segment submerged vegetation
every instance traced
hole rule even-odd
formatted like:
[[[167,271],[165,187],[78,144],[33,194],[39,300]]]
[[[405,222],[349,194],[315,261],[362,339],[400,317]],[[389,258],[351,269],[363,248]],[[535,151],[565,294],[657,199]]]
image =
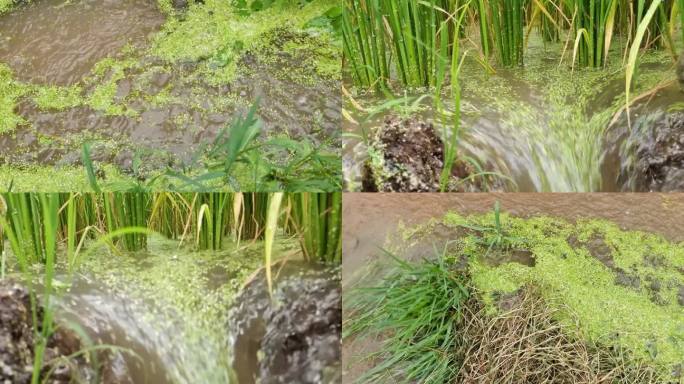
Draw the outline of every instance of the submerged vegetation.
[[[45,382],[56,367],[53,358],[61,364],[60,356],[44,357],[45,346],[53,342],[58,324],[56,318],[57,305],[72,283],[90,274],[115,288],[125,286],[127,280],[156,297],[169,301],[183,314],[201,322],[202,329],[223,333],[217,320],[195,316],[225,316],[233,296],[242,284],[255,278],[248,278],[261,264],[270,277],[271,266],[304,260],[313,264],[333,266],[341,262],[341,193],[324,194],[208,193],[106,193],[4,194],[0,196],[0,240],[2,263],[0,279],[17,278],[27,287],[30,297],[34,338],[32,383]],[[229,281],[225,288],[202,299],[201,287],[208,283],[205,269],[212,267],[225,273]],[[212,382],[225,382],[231,374],[206,371],[201,377]],[[120,352],[119,346],[93,345],[78,355],[108,350]],[[229,363],[225,344],[220,355],[210,359],[224,359],[221,368]],[[172,377],[187,377],[183,370],[196,368],[178,366],[179,372],[168,372]],[[164,288],[191,292],[163,292]],[[253,257],[256,251],[261,250],[261,257]],[[262,239],[268,245],[260,249]],[[139,263],[151,263],[151,269]],[[281,266],[272,273],[278,276]],[[193,353],[181,350],[173,353]],[[180,274],[172,272],[180,267]]]
[[[434,0],[416,3],[390,0],[369,1],[347,0],[343,21],[344,69],[352,83],[346,84],[349,109],[344,112],[348,122],[361,127],[362,132],[349,133],[349,139],[362,141],[368,153],[361,161],[372,162],[382,158],[386,151],[369,140],[367,129],[388,130],[394,129],[370,114],[382,108],[387,115],[402,105],[401,99],[414,96],[421,100],[422,110],[407,111],[410,117],[435,124],[440,132],[445,157],[439,170],[442,175],[438,190],[459,190],[458,185],[489,177],[513,178],[514,183],[506,183],[506,189],[527,189],[530,177],[536,191],[586,191],[612,188],[613,180],[602,181],[600,172],[606,154],[596,136],[601,137],[624,116],[629,128],[633,117],[629,108],[673,82],[672,72],[666,68],[676,61],[681,49],[684,12],[679,1],[584,1],[548,0],[544,1]],[[468,116],[478,114],[494,119],[493,124],[514,125],[512,132],[487,132],[484,143],[465,142],[489,127],[474,126],[478,121]],[[536,170],[521,176],[518,165],[505,154],[491,153],[491,149],[521,152]],[[523,113],[533,107],[539,102],[541,115],[509,122],[507,114]],[[602,111],[587,105],[575,111],[572,96],[591,104],[604,97],[612,100],[598,102]],[[589,85],[592,80],[600,79],[586,95],[555,95]],[[468,175],[458,175],[459,162],[473,164],[474,170]],[[507,100],[509,86],[521,93],[522,100]],[[490,111],[490,106],[515,102],[522,105],[510,105]],[[400,169],[411,164],[389,164]],[[614,80],[622,80],[622,86],[617,88]],[[539,82],[539,77],[554,77]],[[564,117],[556,121],[556,112]]]
[[[380,282],[359,281],[345,299],[345,339],[353,343],[356,337],[378,339],[380,347],[371,349],[371,356],[352,356],[373,362],[369,373],[359,378],[359,382],[409,382],[437,372],[430,382],[564,383],[569,382],[627,383],[673,383],[682,381],[684,358],[682,315],[684,308],[684,247],[656,235],[622,230],[608,221],[580,219],[574,224],[552,217],[515,218],[497,211],[483,216],[462,216],[454,212],[408,232],[404,239],[411,244],[427,239],[436,228],[453,233],[441,251],[425,260],[403,261],[401,252],[391,257]],[[391,249],[401,250],[404,245],[394,244]]]

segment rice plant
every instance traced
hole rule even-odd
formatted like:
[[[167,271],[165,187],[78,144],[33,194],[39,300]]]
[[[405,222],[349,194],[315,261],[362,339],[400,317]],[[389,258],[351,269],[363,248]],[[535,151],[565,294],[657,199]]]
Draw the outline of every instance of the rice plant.
[[[316,261],[332,263],[341,261],[342,256],[341,231],[342,222],[341,211],[342,194],[338,192],[325,194],[321,193],[310,193],[292,194],[288,195],[289,226],[292,231],[298,235],[305,258]]]
[[[111,192],[103,194],[103,198],[105,226],[107,232],[112,232],[124,228],[137,227],[147,228],[150,212],[150,195],[143,192]],[[147,245],[147,236],[143,233],[134,233],[124,234],[120,240],[125,250],[130,251],[136,251],[145,249]]]
[[[506,66],[520,65],[523,61],[523,42],[524,20],[524,12],[525,0],[488,0],[491,22],[498,60],[501,65]]]
[[[59,194],[27,195],[17,195],[9,194],[4,197],[11,202],[6,216],[0,216],[0,226],[7,235],[11,247],[22,275],[29,288],[32,321],[35,341],[34,350],[34,364],[32,368],[31,384],[37,384],[41,382],[41,371],[43,367],[45,351],[48,341],[54,330],[53,317],[53,310],[50,300],[53,293],[53,285],[58,241],[57,236],[58,226]],[[31,265],[37,262],[44,264],[42,301],[43,315],[40,321],[38,313],[38,300],[33,284]]]
[[[345,0],[346,10],[343,17],[343,34],[345,54],[357,83],[365,87],[385,88],[394,70],[403,85],[413,87],[435,85],[436,65],[440,49],[438,37],[442,28],[451,28],[447,22],[454,7],[460,8],[458,0],[430,0],[422,2],[387,0]]]
[[[230,209],[232,206],[231,196],[226,193],[210,193],[197,195],[193,202],[194,211],[193,212],[196,219],[196,244],[199,249],[206,249],[217,250],[222,248],[222,244],[224,237],[228,234],[230,215]]]

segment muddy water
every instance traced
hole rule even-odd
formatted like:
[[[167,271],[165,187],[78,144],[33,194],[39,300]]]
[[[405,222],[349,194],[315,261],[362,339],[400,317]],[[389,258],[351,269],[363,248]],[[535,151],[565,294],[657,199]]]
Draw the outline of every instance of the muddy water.
[[[145,303],[115,292],[90,278],[80,277],[75,280],[68,294],[58,299],[58,307],[57,318],[69,324],[76,324],[88,334],[94,344],[105,344],[127,349],[133,352],[113,352],[115,367],[119,379],[126,383],[126,378],[136,383],[164,384],[174,382],[169,376],[170,370],[166,367],[175,365],[173,352],[164,352],[187,347],[178,345],[174,346],[174,340],[157,329],[159,319],[150,318],[151,308]]]
[[[0,62],[5,62],[12,68],[19,79],[42,84],[70,85],[75,83],[90,71],[94,64],[105,57],[114,55],[126,44],[141,45],[154,32],[158,30],[164,20],[155,0],[40,0],[32,3],[0,17]]]
[[[594,218],[611,220],[625,230],[638,230],[660,234],[670,241],[684,242],[684,223],[681,219],[681,213],[684,209],[684,195],[678,194],[552,194],[525,193],[513,194],[490,194],[486,193],[470,194],[405,194],[345,193],[343,197],[343,219],[345,224],[343,230],[343,291],[348,290],[360,278],[372,278],[373,269],[368,269],[381,255],[380,248],[388,245],[385,239],[396,233],[400,222],[409,226],[424,223],[433,218],[440,219],[447,211],[455,211],[464,214],[490,213],[496,200],[500,200],[502,210],[519,217],[546,215],[561,217],[571,221],[581,218]],[[352,383],[372,362],[358,360],[359,356],[366,356],[378,344],[371,340],[356,340],[352,343],[343,343],[343,383]],[[434,244],[414,244],[399,256],[417,260],[434,254]],[[438,232],[435,238],[437,246],[453,237],[453,232]]]
[[[448,211],[455,211],[465,214],[483,213],[492,211],[496,199],[500,201],[503,210],[515,216],[526,217],[541,215],[557,216],[570,220],[581,218],[597,218],[611,220],[626,230],[638,230],[657,233],[672,241],[684,241],[684,223],[681,219],[681,214],[684,210],[684,194],[605,194],[601,193],[583,194],[539,194],[535,193],[501,194],[430,194],[413,195],[364,193],[360,194],[345,193],[343,197],[343,251],[345,256],[343,260],[344,280],[378,254],[378,247],[383,246],[387,235],[395,231],[399,222],[416,225],[432,218],[440,218]]]
[[[179,383],[228,383],[237,375],[241,382],[277,383],[282,382],[318,383],[339,382],[340,370],[341,297],[340,270],[303,262],[297,243],[279,237],[274,249],[275,256],[282,261],[274,270],[274,302],[269,296],[261,261],[263,249],[258,243],[237,248],[226,245],[226,250],[214,252],[190,252],[179,249],[176,242],[153,237],[150,241],[148,252],[107,257],[103,255],[92,256],[85,260],[80,272],[70,279],[64,274],[56,278],[58,287],[68,287],[52,297],[57,309],[55,317],[59,323],[84,331],[92,345],[113,346],[120,349],[109,351],[103,374],[104,383],[145,383],[156,384]]]
[[[178,169],[189,167],[201,143],[209,142],[240,113],[260,98],[259,116],[264,120],[264,134],[285,134],[294,139],[308,138],[315,144],[338,151],[341,145],[339,138],[341,100],[338,81],[316,77],[313,84],[305,84],[283,75],[283,66],[301,67],[301,63],[283,53],[278,64],[247,53],[239,59],[242,74],[230,84],[219,85],[209,84],[199,62],[170,63],[153,56],[143,49],[133,49],[133,55],[136,62],[115,85],[116,93],[113,103],[121,112],[110,114],[91,105],[80,105],[62,110],[43,110],[28,98],[18,101],[15,112],[27,121],[10,135],[0,135],[0,164],[80,165],[81,144],[84,140],[93,141],[92,157],[97,161],[115,164],[125,173],[131,173],[132,158],[138,153],[144,165],[143,174],[172,167]],[[0,62],[7,62],[20,79],[53,84],[76,84],[84,88],[81,96],[86,102],[100,83],[87,80],[94,64],[105,56],[116,55],[128,42],[135,46],[145,46],[149,36],[159,29],[164,20],[154,0],[79,0],[75,1],[41,0],[0,17]]]
[[[525,192],[577,192],[638,190],[638,186],[630,185],[624,178],[629,158],[618,153],[628,129],[626,119],[618,119],[615,124],[609,125],[615,109],[611,104],[624,93],[624,79],[608,69],[604,78],[591,71],[572,73],[568,67],[556,71],[557,62],[538,58],[541,47],[532,47],[530,54],[535,61],[525,68],[517,70],[500,70],[495,74],[480,81],[468,80],[469,76],[479,77],[483,69],[464,66],[461,100],[462,115],[457,156],[467,156],[478,160],[484,169],[512,178],[516,183],[508,185],[507,190]],[[352,112],[353,122],[345,120],[342,130],[350,135],[345,140],[343,153],[346,190],[360,190],[363,173],[363,162],[368,160],[367,148],[360,136],[370,134],[382,126],[384,117],[397,111],[383,111],[369,118],[367,113],[359,111],[348,103],[346,109]],[[682,101],[682,94],[676,84],[672,83],[648,100],[633,107],[632,121],[636,122],[647,115],[666,110],[670,105]],[[422,120],[433,122],[437,119],[432,94],[419,102],[420,108],[411,114]],[[356,99],[370,110],[386,101],[373,96],[361,96]],[[666,73],[673,72],[666,64],[643,65],[642,70]],[[418,92],[394,95],[398,98],[406,96],[409,104],[426,94]],[[445,107],[448,114],[454,110],[453,103],[445,96]],[[605,139],[608,132],[612,135],[610,143]]]

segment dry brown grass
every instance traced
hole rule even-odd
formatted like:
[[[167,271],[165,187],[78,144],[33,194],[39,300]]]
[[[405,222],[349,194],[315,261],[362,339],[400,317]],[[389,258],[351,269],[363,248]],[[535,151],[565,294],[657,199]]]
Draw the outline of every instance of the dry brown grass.
[[[578,333],[573,329],[567,329],[556,320],[557,310],[551,309],[533,287],[527,287],[514,296],[500,300],[500,306],[505,307],[496,315],[487,314],[482,302],[471,300],[465,313],[465,327],[460,334],[463,347],[461,354],[463,363],[457,378],[456,383],[489,383],[564,384],[574,383],[609,384],[618,383],[623,384],[668,383],[653,368],[638,363],[615,348],[598,347],[587,344],[581,337],[572,337]]]

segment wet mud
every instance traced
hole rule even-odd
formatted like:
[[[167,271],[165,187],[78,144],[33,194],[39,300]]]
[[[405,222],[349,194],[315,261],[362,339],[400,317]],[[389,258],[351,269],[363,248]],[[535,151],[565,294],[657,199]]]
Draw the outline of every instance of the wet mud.
[[[437,133],[433,124],[412,118],[405,119],[394,116],[388,116],[384,121],[384,125],[376,131],[371,141],[369,151],[374,154],[366,165],[363,183],[365,191],[396,192],[437,192],[440,188],[440,176],[444,161],[444,144]],[[458,160],[453,168],[449,187],[449,191],[472,192],[477,192],[489,187],[486,176],[480,177],[476,176],[477,171],[473,165],[464,161]]]
[[[624,163],[629,165],[622,170],[621,178],[625,180],[625,184],[638,191],[648,192],[657,191],[670,192],[684,190],[684,112],[675,112],[669,113],[659,110],[639,118],[632,128],[627,144],[622,151],[622,155],[625,159]]]
[[[273,300],[269,297],[264,270],[258,272],[237,297],[238,303],[230,312],[228,325],[230,346],[233,351],[233,367],[240,383],[336,383],[341,381],[341,332],[342,324],[340,272],[323,267],[312,267],[298,262],[287,262],[274,268],[274,287]]]

